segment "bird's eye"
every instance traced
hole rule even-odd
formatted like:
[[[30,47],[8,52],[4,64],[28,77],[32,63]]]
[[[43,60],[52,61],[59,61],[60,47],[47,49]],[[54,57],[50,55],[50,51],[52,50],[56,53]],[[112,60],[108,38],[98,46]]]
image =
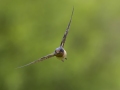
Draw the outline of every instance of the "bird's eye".
[[[60,49],[60,52],[64,52],[64,50],[62,49]]]

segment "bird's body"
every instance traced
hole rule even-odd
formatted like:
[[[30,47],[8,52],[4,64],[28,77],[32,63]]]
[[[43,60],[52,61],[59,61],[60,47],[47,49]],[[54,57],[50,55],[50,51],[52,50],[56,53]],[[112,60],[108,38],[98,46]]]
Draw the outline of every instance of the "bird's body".
[[[65,59],[67,59],[66,56],[67,58],[67,53],[63,47],[58,47],[57,49],[56,47],[55,53],[57,53],[55,56],[60,60],[62,60],[64,62]]]
[[[63,37],[59,47],[55,49],[56,50],[52,53],[40,58],[40,59],[34,61],[22,66],[21,66],[17,68],[21,68],[35,63],[38,62],[42,61],[55,56],[60,60],[64,62],[65,58],[67,61],[67,53],[65,49],[64,50],[64,46],[66,39],[69,29],[71,22],[74,10],[74,7],[72,11],[71,17],[66,30]]]

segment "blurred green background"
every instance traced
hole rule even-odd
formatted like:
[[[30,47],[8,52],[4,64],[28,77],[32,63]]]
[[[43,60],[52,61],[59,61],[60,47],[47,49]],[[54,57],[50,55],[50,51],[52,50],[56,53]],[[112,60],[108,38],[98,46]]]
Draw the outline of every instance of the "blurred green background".
[[[118,0],[57,0],[0,0],[0,90],[120,90],[120,1]],[[28,63],[52,52],[58,47],[62,38],[66,28],[70,19],[71,13],[74,5],[74,13],[68,36],[65,44],[65,48],[68,54],[67,59],[64,63],[59,60],[55,57],[49,59],[42,62],[19,69],[14,69],[17,67]]]

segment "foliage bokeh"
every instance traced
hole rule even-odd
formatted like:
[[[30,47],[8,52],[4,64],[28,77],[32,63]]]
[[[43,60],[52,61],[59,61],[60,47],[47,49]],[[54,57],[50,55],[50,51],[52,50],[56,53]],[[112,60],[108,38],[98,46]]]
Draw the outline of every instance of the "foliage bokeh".
[[[1,0],[0,3],[0,73],[0,90],[120,90],[120,69],[119,71],[120,65],[120,29],[119,31],[120,25],[120,1],[116,0],[103,0],[99,1],[95,0],[51,0],[6,0]],[[54,57],[39,63],[26,67],[19,69],[14,69],[17,67],[23,65],[39,58],[54,51],[59,45],[66,28],[69,21],[73,5],[75,9],[67,40],[65,44],[65,48],[68,54],[67,59],[64,63]]]

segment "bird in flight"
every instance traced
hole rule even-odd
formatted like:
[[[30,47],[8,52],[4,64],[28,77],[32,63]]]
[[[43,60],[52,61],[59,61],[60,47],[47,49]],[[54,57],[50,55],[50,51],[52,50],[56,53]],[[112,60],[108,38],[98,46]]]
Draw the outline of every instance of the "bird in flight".
[[[74,6],[73,8],[70,20],[67,27],[61,42],[59,47],[55,49],[56,50],[52,53],[40,58],[40,59],[34,61],[22,66],[18,67],[17,68],[17,69],[20,68],[33,64],[47,59],[55,56],[59,59],[64,62],[65,58],[67,61],[67,57],[65,56],[67,56],[67,52],[65,51],[64,46],[66,39],[70,26],[71,23],[74,10]]]

